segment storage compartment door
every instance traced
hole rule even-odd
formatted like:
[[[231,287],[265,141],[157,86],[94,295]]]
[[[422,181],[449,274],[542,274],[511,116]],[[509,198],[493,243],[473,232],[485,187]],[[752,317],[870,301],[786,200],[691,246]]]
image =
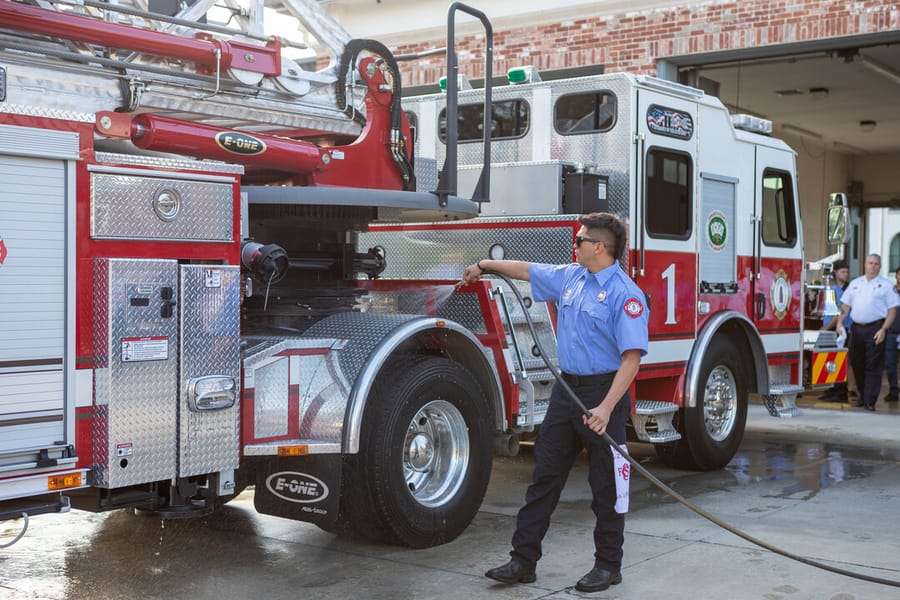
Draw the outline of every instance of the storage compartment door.
[[[239,317],[240,269],[235,266],[209,265],[181,265],[181,334],[178,475],[182,477],[212,473],[237,468],[239,459],[239,389],[240,363],[240,321]]]
[[[0,303],[0,467],[6,470],[33,462],[42,450],[51,450],[44,458],[52,458],[67,446],[65,399],[67,376],[65,362],[67,315],[66,193],[67,166],[65,161],[0,155]]]

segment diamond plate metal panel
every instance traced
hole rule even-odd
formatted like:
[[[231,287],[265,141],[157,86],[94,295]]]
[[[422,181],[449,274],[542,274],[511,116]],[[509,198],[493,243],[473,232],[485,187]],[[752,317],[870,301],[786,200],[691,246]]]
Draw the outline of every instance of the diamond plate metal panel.
[[[514,281],[517,289],[527,306],[528,315],[531,320],[536,336],[532,334],[525,317],[525,313],[515,294],[503,280],[494,280],[492,286],[503,291],[503,299],[509,313],[508,319],[505,310],[500,312],[508,338],[515,337],[515,342],[518,346],[523,365],[530,381],[534,384],[535,403],[538,408],[548,401],[554,379],[541,356],[541,349],[545,352],[549,361],[554,367],[558,367],[558,358],[556,336],[553,328],[547,302],[534,302],[531,293],[530,283],[523,281]],[[510,339],[510,351],[514,353],[514,347]],[[517,370],[517,365],[513,363],[509,368]]]
[[[234,218],[234,189],[233,184],[94,172],[91,176],[91,236],[96,239],[133,239],[223,242],[232,241]],[[172,215],[162,215],[156,210],[157,200],[164,194],[179,205]]]
[[[240,294],[240,268],[236,266],[206,265],[181,265],[180,270],[180,365],[179,436],[178,475],[183,477],[237,468],[239,459]],[[195,410],[191,408],[188,397],[188,384],[190,379],[205,376],[226,376],[234,382],[235,402],[231,407],[213,410]]]
[[[95,113],[88,113],[69,110],[62,110],[49,107],[44,104],[29,105],[0,103],[0,112],[10,114],[34,117],[43,117],[62,120],[93,123],[96,118]]]
[[[94,262],[94,345],[95,363],[94,378],[93,461],[95,465],[95,485],[112,488],[172,478],[176,475],[177,377],[177,317],[161,317],[166,289],[177,295],[178,273],[176,261],[152,260],[99,259]]]
[[[551,81],[530,85],[497,87],[493,91],[493,101],[525,99],[531,108],[531,126],[524,137],[513,140],[500,140],[492,143],[492,163],[518,163],[545,160],[545,148],[535,148],[537,131],[550,131],[549,159],[575,165],[583,165],[590,170],[609,177],[607,192],[611,211],[624,219],[629,215],[629,183],[634,154],[633,133],[636,119],[633,113],[636,84],[634,78],[626,74],[606,74],[573,79]],[[542,104],[534,101],[535,94],[550,88],[552,107],[560,96],[575,93],[609,91],[615,95],[618,105],[617,124],[607,132],[569,135],[558,134],[553,125],[553,114],[533,114],[533,107]],[[446,146],[435,133],[426,134],[426,128],[436,133],[438,126],[437,118],[446,105],[443,95],[404,99],[404,107],[418,114],[420,103],[437,101],[434,122],[425,122],[419,117],[417,146],[420,140],[435,140],[435,150],[418,148],[419,156],[433,154],[436,160],[416,161],[416,178],[422,181],[436,181],[438,168],[445,162]],[[458,154],[459,169],[482,164],[482,145],[478,143],[460,143]],[[483,89],[464,93],[460,100],[461,104],[484,102]],[[498,193],[492,191],[492,201],[500,201]]]
[[[491,201],[482,205],[480,213],[484,216],[538,215],[554,215],[563,213],[563,164],[557,161],[551,162],[526,162],[506,164],[493,163],[491,168],[490,197]],[[458,181],[459,196],[472,197],[482,171],[481,165],[459,168]]]
[[[254,436],[259,439],[288,435],[292,431],[296,431],[299,438],[306,442],[326,442],[341,445],[345,413],[352,382],[343,371],[340,357],[350,340],[306,336],[290,338],[244,338],[252,344],[243,351],[244,386],[254,390]],[[291,423],[289,386],[296,385],[299,390],[298,414],[299,422]]]
[[[485,334],[487,331],[477,294],[471,293],[454,292],[445,300],[437,305],[435,315],[457,322],[476,334]]]
[[[308,379],[308,384],[301,396],[299,433],[301,438],[338,443],[342,442],[347,403],[357,372],[352,372],[352,378],[342,370],[343,364],[341,360],[343,349],[320,356],[300,356],[299,369]],[[352,360],[349,364],[355,364]]]
[[[212,173],[243,174],[245,170],[243,165],[225,163],[207,160],[191,160],[173,157],[154,157],[139,155],[134,155],[106,152],[95,152],[94,157],[98,163],[106,163],[116,165],[123,165],[149,167],[168,170],[197,171]]]
[[[769,383],[770,387],[783,387],[791,385],[791,365],[787,364],[788,365],[769,365],[768,367]]]
[[[289,385],[290,381],[289,358],[283,357],[278,360],[257,368],[255,372],[254,415],[254,423],[253,434],[256,439],[280,436],[286,436],[289,432],[288,412],[289,406]]]
[[[504,217],[480,218],[434,227],[423,225],[417,229],[400,230],[382,229],[373,226],[370,231],[359,234],[359,248],[380,246],[386,249],[387,266],[381,277],[387,279],[460,279],[465,266],[490,255],[490,249],[496,245],[502,246],[508,259],[556,264],[570,263],[572,259],[572,240],[577,224],[571,217]]]
[[[349,312],[333,315],[315,324],[306,331],[303,337],[334,338],[346,340],[346,345],[335,353],[336,360],[330,361],[329,368],[339,370],[344,380],[352,384],[361,370],[385,336],[404,323],[416,317],[408,314],[378,314]]]
[[[435,159],[427,158],[416,155],[415,165],[416,189],[420,191],[433,191],[437,189],[438,185],[438,174],[439,166]]]

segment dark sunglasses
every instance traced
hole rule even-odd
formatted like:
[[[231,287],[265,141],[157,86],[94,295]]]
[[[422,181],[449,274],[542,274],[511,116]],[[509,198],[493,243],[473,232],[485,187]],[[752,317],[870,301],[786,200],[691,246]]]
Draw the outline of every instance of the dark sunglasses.
[[[605,243],[600,240],[597,240],[589,237],[581,236],[575,236],[576,245],[580,246],[583,242],[600,243]]]

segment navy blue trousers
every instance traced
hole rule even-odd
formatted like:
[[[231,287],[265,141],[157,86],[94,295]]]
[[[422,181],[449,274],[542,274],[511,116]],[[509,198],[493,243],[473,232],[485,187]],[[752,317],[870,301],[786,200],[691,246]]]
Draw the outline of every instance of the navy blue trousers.
[[[881,387],[885,361],[885,343],[876,344],[873,337],[884,322],[877,322],[864,326],[853,323],[853,333],[849,340],[848,353],[848,359],[852,367],[860,401],[864,405],[875,406]]]
[[[556,507],[574,461],[583,449],[587,449],[589,464],[589,481],[592,492],[592,509],[596,517],[594,533],[595,553],[595,566],[609,570],[615,573],[620,571],[623,552],[624,532],[624,515],[615,512],[616,493],[612,452],[605,440],[583,424],[581,411],[556,382],[552,390],[547,414],[540,428],[535,447],[535,467],[532,484],[527,488],[525,505],[518,511],[516,531],[513,536],[511,556],[533,568],[542,555],[542,541],[549,527],[552,513]],[[630,411],[630,398],[627,392],[616,406],[611,416],[607,432],[619,445],[626,442],[626,424]],[[572,388],[589,410],[598,405],[605,396],[613,377],[612,373],[603,383]]]

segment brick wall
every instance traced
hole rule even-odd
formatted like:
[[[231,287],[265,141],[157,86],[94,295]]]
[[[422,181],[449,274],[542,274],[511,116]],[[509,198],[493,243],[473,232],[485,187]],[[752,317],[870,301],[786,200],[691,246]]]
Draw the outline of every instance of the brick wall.
[[[496,28],[494,34],[494,74],[502,75],[511,67],[531,64],[542,70],[597,64],[605,65],[606,72],[656,73],[656,60],[672,56],[813,40],[830,37],[873,33],[900,29],[900,9],[895,1],[862,1],[849,4],[844,0],[752,0],[737,2],[709,2],[689,4],[680,7],[654,9],[611,16],[585,16],[578,19],[510,29]],[[480,34],[458,38],[457,45],[461,72],[472,78],[483,76],[483,60],[484,35]],[[443,57],[438,57],[403,64],[405,86],[435,83],[443,74]],[[430,42],[392,46],[395,53],[402,54],[443,47],[445,39],[437,39]]]

